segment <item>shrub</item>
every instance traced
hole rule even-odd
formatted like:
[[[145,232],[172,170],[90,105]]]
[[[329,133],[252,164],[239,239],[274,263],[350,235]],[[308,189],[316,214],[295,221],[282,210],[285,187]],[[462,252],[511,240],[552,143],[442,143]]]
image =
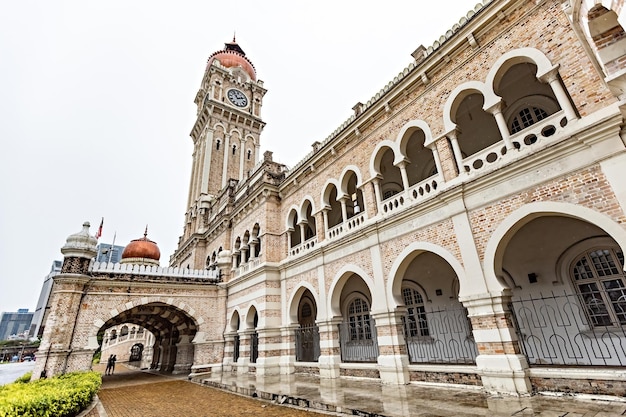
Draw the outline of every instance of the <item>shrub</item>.
[[[32,376],[32,371],[25,374],[14,381],[16,383],[29,383]]]
[[[48,379],[40,379],[27,384],[21,383],[16,383],[0,386],[0,417],[68,417],[76,415],[83,409],[87,407],[100,387],[102,381],[99,372],[75,372]]]

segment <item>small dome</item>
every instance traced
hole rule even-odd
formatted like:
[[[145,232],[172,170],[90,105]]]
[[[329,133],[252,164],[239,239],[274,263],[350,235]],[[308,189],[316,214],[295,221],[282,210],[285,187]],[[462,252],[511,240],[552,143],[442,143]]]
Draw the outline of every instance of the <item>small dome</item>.
[[[237,44],[234,38],[232,43],[225,43],[225,49],[213,53],[209,58],[207,64],[207,68],[212,64],[214,60],[218,60],[223,67],[230,68],[239,66],[245,71],[246,71],[253,81],[256,81],[256,70],[250,60],[246,57],[244,52],[238,44]]]
[[[61,249],[62,254],[66,257],[80,257],[91,258],[96,255],[97,249],[96,250],[97,240],[95,237],[90,235],[89,230],[90,224],[89,222],[85,222],[80,232],[71,235],[67,238],[66,243]]]
[[[160,251],[156,243],[147,238],[147,226],[143,238],[132,240],[125,248],[122,254],[122,258],[121,263],[138,263],[155,264],[157,265],[160,258]]]

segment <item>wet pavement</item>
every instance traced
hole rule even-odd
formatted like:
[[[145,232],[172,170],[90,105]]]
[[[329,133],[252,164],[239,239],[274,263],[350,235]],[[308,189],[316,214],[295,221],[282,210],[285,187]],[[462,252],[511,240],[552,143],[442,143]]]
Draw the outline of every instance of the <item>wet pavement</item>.
[[[338,415],[405,417],[531,416],[560,417],[609,417],[626,416],[626,401],[582,398],[571,396],[496,397],[488,395],[477,389],[457,389],[409,384],[402,386],[383,385],[374,381],[347,379],[328,380],[309,375],[256,376],[225,373],[199,378],[200,384],[187,381],[186,376],[170,376],[131,370],[119,363],[114,376],[103,376],[103,384],[100,394],[100,403],[84,416],[90,417],[153,416],[205,416],[211,407],[200,407],[211,397],[212,387],[266,400],[265,404],[279,404],[297,406],[301,409]],[[137,411],[128,406],[137,406],[137,397],[150,404],[150,410]],[[260,408],[254,414],[269,415],[269,409]],[[115,390],[115,388],[132,387],[134,397],[130,397],[130,389]]]

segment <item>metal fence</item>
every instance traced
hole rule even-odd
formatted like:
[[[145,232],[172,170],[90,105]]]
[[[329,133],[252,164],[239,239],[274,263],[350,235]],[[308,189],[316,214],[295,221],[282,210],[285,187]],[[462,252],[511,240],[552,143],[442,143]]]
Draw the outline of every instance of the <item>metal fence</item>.
[[[471,364],[475,363],[478,352],[472,333],[470,324],[467,314],[467,310],[460,305],[456,306],[446,306],[441,309],[426,311],[426,323],[428,327],[427,336],[410,336],[416,332],[411,332],[408,320],[404,320],[405,338],[409,355],[410,363],[444,363]]]
[[[355,323],[345,322],[339,324],[339,328],[341,356],[343,362],[376,362],[379,354],[375,324],[373,319],[369,318],[367,329],[355,329]],[[354,335],[366,335],[363,337]]]
[[[255,364],[258,357],[258,347],[259,341],[257,332],[253,332],[251,336],[250,343],[250,362]]]
[[[557,365],[626,366],[626,335],[624,327],[600,326],[591,324],[579,296],[565,293],[561,294],[551,293],[547,295],[516,297],[512,299],[511,307],[517,332],[522,345],[523,351],[531,365]]]
[[[320,346],[319,329],[317,325],[307,325],[295,330],[296,361],[303,362],[314,362],[318,360],[320,355]]]
[[[237,362],[239,358],[240,352],[240,337],[241,336],[237,335],[235,336],[234,337],[233,356],[233,362]]]

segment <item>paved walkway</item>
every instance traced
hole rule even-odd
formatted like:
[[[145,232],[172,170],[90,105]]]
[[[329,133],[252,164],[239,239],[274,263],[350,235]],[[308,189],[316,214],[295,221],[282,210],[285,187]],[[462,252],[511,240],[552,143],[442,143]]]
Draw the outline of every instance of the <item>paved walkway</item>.
[[[186,376],[174,377],[130,370],[119,363],[114,376],[103,376],[103,385],[99,394],[100,402],[86,417],[127,417],[228,416],[251,415],[274,416],[294,416],[300,413],[293,409],[284,409],[276,404],[293,405],[312,411],[321,411],[336,415],[407,417],[531,416],[560,417],[611,417],[626,416],[626,402],[583,399],[572,397],[554,397],[536,396],[529,398],[493,397],[476,390],[468,389],[461,390],[410,385],[406,386],[385,386],[375,382],[351,380],[321,380],[313,376],[293,375],[258,377],[249,375],[219,374],[203,379],[201,385],[186,381]],[[240,405],[239,400],[249,400],[240,396],[222,397],[218,400],[215,393],[225,394],[210,387],[236,392],[244,396],[266,399]],[[233,407],[247,407],[250,409],[234,411]],[[212,410],[216,403],[223,409]],[[223,410],[224,403],[229,405]]]

